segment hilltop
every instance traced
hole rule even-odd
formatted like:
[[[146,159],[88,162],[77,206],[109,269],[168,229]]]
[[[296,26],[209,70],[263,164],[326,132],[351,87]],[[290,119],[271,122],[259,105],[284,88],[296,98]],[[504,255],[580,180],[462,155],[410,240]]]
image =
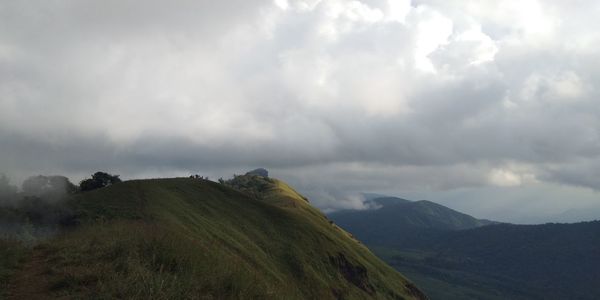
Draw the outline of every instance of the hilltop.
[[[273,299],[422,299],[426,298],[412,283],[372,254],[368,249],[330,221],[290,186],[279,180],[248,173],[221,184],[202,179],[184,178],[127,181],[74,196],[67,201],[74,214],[68,229],[61,234],[40,244],[18,259],[22,264],[4,269],[12,272],[8,290],[9,298],[65,297],[70,298],[130,298],[137,299],[160,298],[180,299],[184,298],[229,299],[250,298]]]

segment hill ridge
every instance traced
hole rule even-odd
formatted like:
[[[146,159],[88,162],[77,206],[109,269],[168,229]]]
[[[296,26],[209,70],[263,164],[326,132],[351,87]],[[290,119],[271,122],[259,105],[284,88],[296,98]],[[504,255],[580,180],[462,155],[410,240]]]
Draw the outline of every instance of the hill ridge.
[[[282,181],[243,175],[236,178],[247,183],[244,189],[234,189],[230,186],[201,179],[181,178],[128,181],[76,196],[69,201],[80,225],[34,249],[34,254],[44,250],[44,270],[33,277],[48,282],[48,294],[54,296],[65,295],[76,298],[84,298],[93,294],[111,298],[192,298],[202,295],[207,297],[231,299],[243,298],[334,299],[426,299],[425,295],[405,278],[377,258],[363,245],[350,238],[348,234],[333,224],[291,187]]]

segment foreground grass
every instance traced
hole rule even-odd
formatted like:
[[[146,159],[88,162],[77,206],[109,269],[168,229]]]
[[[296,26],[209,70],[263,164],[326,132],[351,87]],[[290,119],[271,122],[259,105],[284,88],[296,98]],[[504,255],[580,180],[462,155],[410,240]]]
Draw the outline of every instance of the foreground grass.
[[[17,240],[9,238],[0,239],[0,299],[4,299],[7,295],[10,280],[18,270],[30,253],[30,249],[21,242]]]
[[[228,261],[227,257],[213,251],[206,251],[207,243],[190,239],[177,233],[143,221],[117,221],[97,226],[87,226],[69,234],[56,239],[39,250],[44,252],[48,264],[43,272],[49,276],[47,289],[54,297],[89,298],[166,299],[192,299],[200,297],[210,299],[240,298],[242,296],[250,298],[266,298],[269,292],[253,271],[242,264],[238,265]]]

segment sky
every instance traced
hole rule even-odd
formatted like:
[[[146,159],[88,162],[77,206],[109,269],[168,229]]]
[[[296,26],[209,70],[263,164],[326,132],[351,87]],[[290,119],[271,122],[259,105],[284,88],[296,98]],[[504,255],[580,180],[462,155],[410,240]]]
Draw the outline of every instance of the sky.
[[[333,0],[143,1],[121,0],[91,1],[82,0],[22,1],[0,0],[0,170],[17,182],[36,174],[63,174],[77,182],[98,169],[121,175],[125,179],[201,174],[216,179],[258,167],[267,167],[273,176],[289,181],[324,211],[363,207],[361,192],[374,192],[416,199],[429,199],[480,217],[522,223],[600,219],[600,73],[600,1],[517,1],[377,0],[349,1]]]

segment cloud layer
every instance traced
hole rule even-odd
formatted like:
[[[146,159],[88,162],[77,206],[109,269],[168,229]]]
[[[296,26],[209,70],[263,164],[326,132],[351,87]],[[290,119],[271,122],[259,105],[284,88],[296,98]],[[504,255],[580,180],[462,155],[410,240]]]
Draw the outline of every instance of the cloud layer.
[[[600,189],[600,108],[598,104],[600,72],[599,4],[594,1],[460,1],[343,1],[339,0],[275,1],[101,1],[0,1],[0,171],[22,177],[34,173],[60,173],[79,177],[97,169],[108,169],[126,177],[174,175],[195,170],[220,177],[245,167],[264,166],[314,195],[316,204],[326,209],[361,205],[356,197],[343,196],[358,191],[432,191],[495,187],[526,187],[542,183]]]

